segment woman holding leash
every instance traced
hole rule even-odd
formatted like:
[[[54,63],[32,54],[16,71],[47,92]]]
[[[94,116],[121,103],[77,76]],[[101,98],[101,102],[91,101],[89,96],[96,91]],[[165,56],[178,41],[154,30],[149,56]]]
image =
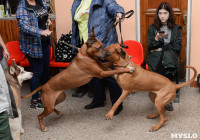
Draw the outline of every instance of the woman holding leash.
[[[71,11],[72,15],[72,45],[76,46],[80,46],[80,44],[82,44],[87,41],[89,34],[91,31],[92,27],[94,27],[95,35],[98,40],[103,41],[102,44],[103,43],[105,48],[112,44],[117,43],[118,43],[118,38],[117,33],[115,27],[111,29],[107,36],[107,37],[104,41],[104,38],[110,26],[110,22],[115,18],[117,23],[120,17],[121,19],[123,12],[124,14],[124,9],[119,5],[117,4],[115,0],[103,0],[105,1],[99,0],[74,0]],[[92,80],[89,84],[91,88],[92,88],[94,93],[93,96],[93,100],[90,104],[85,106],[85,109],[92,109],[98,107],[102,107],[105,105],[104,102],[106,100],[105,85],[108,87],[112,104],[114,104],[120,96],[122,92],[121,88],[120,88],[115,80],[111,77],[107,77],[102,79],[94,78]],[[116,111],[115,114],[116,116],[123,108],[122,103]]]
[[[158,6],[157,11],[154,19],[154,23],[150,26],[147,34],[148,48],[147,63],[150,70],[158,73],[165,76],[169,79],[172,80],[172,76],[176,71],[178,68],[178,59],[180,52],[182,48],[182,44],[181,27],[175,23],[175,17],[174,13],[170,4],[166,2],[163,2]],[[166,105],[165,109],[172,112],[173,108],[172,103],[168,103],[170,104]]]
[[[50,39],[51,38],[47,37],[51,35],[51,31],[49,31],[46,24],[51,25],[51,21],[50,21],[48,13],[47,8],[43,0],[21,0],[18,5],[16,13],[16,17],[18,22],[19,32],[19,43],[21,51],[26,55],[30,64],[31,69],[33,73],[33,77],[30,82],[31,91],[33,91],[41,85],[39,84],[44,84],[48,81],[49,77],[49,51]],[[32,96],[32,99],[30,105],[31,108],[43,108],[43,106],[39,93],[37,93]]]

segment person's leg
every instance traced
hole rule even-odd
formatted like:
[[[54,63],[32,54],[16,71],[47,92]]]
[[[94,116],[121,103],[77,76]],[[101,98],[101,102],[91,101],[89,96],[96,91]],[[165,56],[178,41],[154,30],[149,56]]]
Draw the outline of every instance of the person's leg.
[[[93,95],[93,99],[91,103],[85,106],[85,109],[92,109],[97,107],[101,107],[105,106],[104,102],[106,99],[105,88],[103,79],[93,78],[89,83],[90,88],[92,88],[94,94]]]
[[[43,69],[43,59],[41,58],[32,58],[29,56],[27,56],[28,60],[30,64],[31,70],[33,72],[33,76],[31,80],[30,79],[30,84],[31,92],[33,91],[40,86],[40,82]],[[37,101],[40,97],[40,95],[37,91],[32,97],[32,99],[30,105],[31,108],[43,108],[43,105]]]
[[[43,51],[42,49],[43,53],[43,57],[42,60],[43,58],[42,64],[43,66],[41,78],[41,83],[42,85],[46,83],[49,79],[49,66],[50,58],[49,49],[49,45],[44,43],[42,45],[43,49],[42,47]]]
[[[105,78],[106,84],[109,90],[110,95],[110,99],[112,103],[112,105],[116,102],[121,95],[122,94],[122,90],[119,86],[117,82],[113,77],[110,76]],[[118,115],[123,109],[123,107],[121,103],[115,112],[114,115]]]
[[[173,111],[173,105],[171,101],[170,103],[168,103],[165,107],[166,110],[169,111]],[[173,79],[173,78],[172,74],[168,74],[163,76],[167,77],[171,82]]]
[[[12,138],[10,129],[8,116],[5,112],[1,112],[3,113],[0,113],[0,140],[13,140],[13,138]]]

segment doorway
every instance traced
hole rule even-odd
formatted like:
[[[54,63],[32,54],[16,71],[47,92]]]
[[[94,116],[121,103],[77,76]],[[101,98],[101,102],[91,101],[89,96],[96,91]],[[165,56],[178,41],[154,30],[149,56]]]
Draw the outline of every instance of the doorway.
[[[147,33],[149,26],[153,23],[153,19],[156,12],[156,9],[160,3],[165,1],[169,2],[173,9],[176,17],[176,23],[181,26],[182,26],[182,44],[183,46],[180,55],[180,76],[179,74],[180,80],[185,80],[186,71],[184,67],[186,64],[186,60],[187,34],[187,10],[188,0],[140,0],[139,4],[137,0],[136,4],[136,8],[138,5],[140,10],[139,19],[140,23],[138,23],[140,27],[138,32],[136,33],[140,32],[139,36],[140,36],[138,41],[139,41],[142,43],[144,51],[144,60],[146,60],[148,44],[147,46]]]

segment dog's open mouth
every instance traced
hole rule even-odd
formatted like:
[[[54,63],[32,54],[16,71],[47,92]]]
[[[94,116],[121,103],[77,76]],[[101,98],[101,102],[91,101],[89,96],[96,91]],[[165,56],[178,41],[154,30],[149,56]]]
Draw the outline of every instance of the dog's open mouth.
[[[108,62],[106,59],[106,58],[98,56],[97,55],[98,60],[102,62],[102,63],[107,62]]]

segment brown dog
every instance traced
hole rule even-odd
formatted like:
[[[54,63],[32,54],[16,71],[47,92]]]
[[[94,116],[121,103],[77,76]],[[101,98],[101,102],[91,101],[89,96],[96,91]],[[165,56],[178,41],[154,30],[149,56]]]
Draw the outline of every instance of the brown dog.
[[[34,73],[25,71],[23,67],[16,65],[15,61],[14,60],[12,64],[8,69],[4,70],[6,71],[6,76],[7,80],[9,83],[12,90],[16,105],[19,116],[18,118],[11,119],[10,117],[9,122],[12,136],[14,140],[20,140],[21,138],[20,132],[21,133],[25,132],[24,131],[22,127],[21,107],[21,97],[20,99],[21,93],[20,95],[21,91],[22,82],[26,80],[28,80],[32,78],[33,74]]]
[[[164,123],[167,120],[164,107],[174,98],[176,94],[176,90],[189,84],[193,81],[197,75],[197,72],[195,68],[191,66],[187,66],[187,68],[191,68],[194,70],[194,74],[193,78],[186,82],[179,84],[175,84],[172,82],[167,78],[161,75],[154,72],[148,71],[144,69],[136,64],[130,61],[130,56],[123,50],[119,44],[114,44],[109,46],[107,49],[110,53],[110,55],[108,58],[109,62],[113,63],[114,67],[115,65],[115,70],[119,70],[123,68],[124,67],[130,66],[131,67],[136,68],[133,74],[128,73],[120,74],[116,74],[115,77],[119,85],[123,90],[123,93],[115,103],[112,108],[106,115],[106,119],[112,119],[113,115],[115,111],[122,102],[127,96],[129,94],[132,92],[143,91],[147,91],[151,92],[149,94],[150,98],[155,104],[156,110],[157,108],[158,113],[154,114],[151,114],[147,116],[150,120],[151,119],[155,118],[160,115],[160,122],[156,125],[151,127],[149,131],[155,131],[159,129]]]
[[[82,45],[82,46],[79,52],[67,69],[59,73],[42,86],[38,88],[30,94],[21,98],[26,98],[31,96],[32,95],[36,92],[40,90],[42,91],[42,99],[44,106],[44,111],[38,117],[38,118],[40,125],[42,131],[47,131],[46,127],[43,123],[43,118],[53,112],[53,111],[59,115],[61,113],[55,109],[55,105],[62,102],[66,97],[64,90],[71,88],[74,88],[83,85],[87,83],[94,77],[103,78],[111,75],[118,74],[126,72],[133,72],[132,68],[128,68],[117,70],[105,71],[99,66],[100,62],[100,60],[102,60],[109,56],[111,54],[106,50],[104,49],[103,45],[100,41],[96,39],[94,34],[94,30],[93,28],[90,37],[86,43]]]

